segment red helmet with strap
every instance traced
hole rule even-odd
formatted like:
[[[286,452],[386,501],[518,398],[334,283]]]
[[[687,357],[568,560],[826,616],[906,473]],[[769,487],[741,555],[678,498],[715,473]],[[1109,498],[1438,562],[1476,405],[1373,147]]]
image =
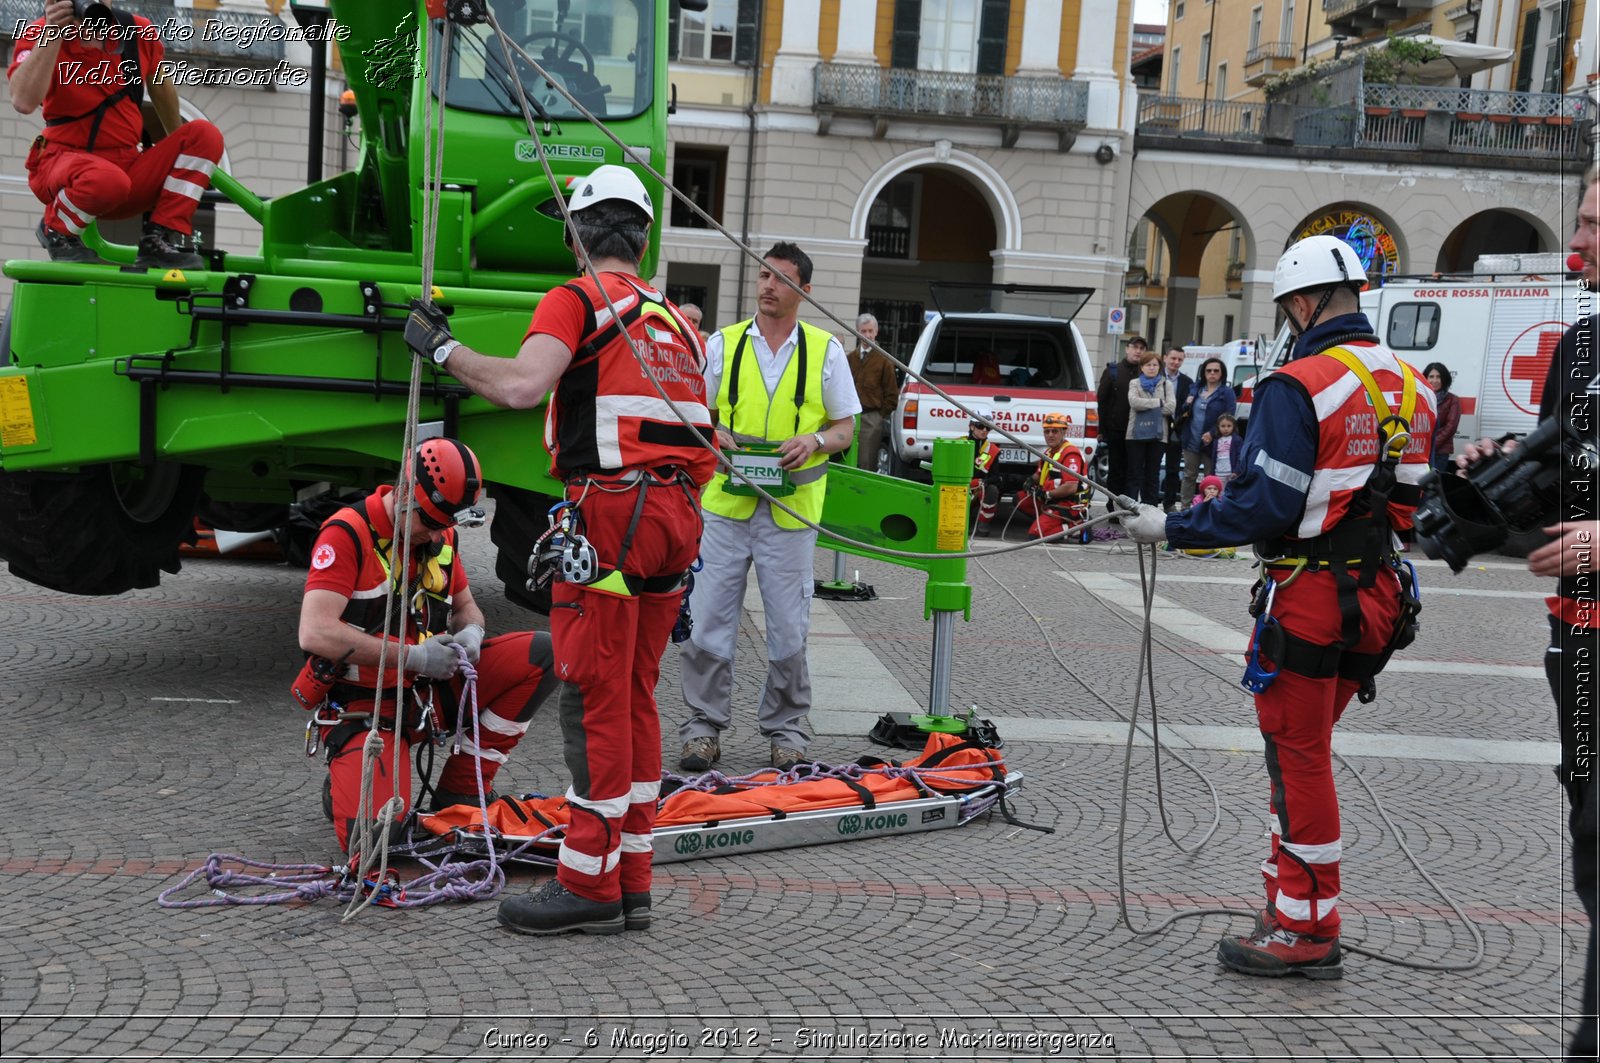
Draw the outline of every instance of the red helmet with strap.
[[[483,486],[481,465],[472,450],[456,439],[436,438],[422,442],[416,449],[413,468],[414,502],[424,523],[436,529],[443,529],[459,523],[482,524],[482,512],[472,508],[482,495]]]

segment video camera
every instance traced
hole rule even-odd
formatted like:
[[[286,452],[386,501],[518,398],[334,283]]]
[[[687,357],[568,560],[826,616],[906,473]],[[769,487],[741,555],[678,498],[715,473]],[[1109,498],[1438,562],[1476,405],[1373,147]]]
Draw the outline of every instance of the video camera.
[[[114,21],[114,17],[109,6],[97,0],[73,0],[73,9],[75,17],[89,25],[109,25]]]
[[[1590,483],[1600,464],[1600,452],[1559,417],[1545,420],[1514,449],[1493,453],[1468,465],[1465,477],[1431,471],[1421,480],[1422,500],[1414,515],[1415,539],[1429,558],[1445,560],[1454,572],[1460,572],[1474,555],[1499,547],[1514,532],[1528,532],[1560,520],[1563,488],[1569,491],[1574,482]]]

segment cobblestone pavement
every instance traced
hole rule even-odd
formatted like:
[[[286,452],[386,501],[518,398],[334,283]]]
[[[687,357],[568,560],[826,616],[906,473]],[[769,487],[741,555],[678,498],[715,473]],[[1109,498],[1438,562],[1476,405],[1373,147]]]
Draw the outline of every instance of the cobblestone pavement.
[[[1352,706],[1339,732],[1357,749],[1337,770],[1344,812],[1346,941],[1424,965],[1467,964],[1475,942],[1402,852],[1402,840],[1483,933],[1484,961],[1470,972],[1421,971],[1350,955],[1344,981],[1254,980],[1223,972],[1213,959],[1219,935],[1249,927],[1247,916],[1164,919],[1199,906],[1259,907],[1267,789],[1237,655],[1220,647],[1243,630],[1249,563],[1161,556],[1153,670],[1160,721],[1207,739],[1159,760],[1167,829],[1187,847],[1219,816],[1215,835],[1192,856],[1164,837],[1150,745],[1134,749],[1122,876],[1133,933],[1120,915],[1118,835],[1125,716],[1139,689],[1139,559],[1127,546],[1098,545],[1000,555],[973,566],[974,621],[957,625],[953,700],[1024,729],[1005,746],[1009,764],[1026,775],[1017,814],[1056,829],[1047,835],[984,818],[957,830],[675,864],[658,869],[653,929],[606,938],[527,939],[498,930],[491,903],[370,911],[344,924],[337,904],[163,911],[155,897],[215,851],[286,864],[337,860],[335,841],[317,806],[322,766],[302,755],[303,715],[289,704],[301,573],[271,563],[194,559],[159,589],[103,600],[67,598],[1,575],[1,773],[18,811],[0,827],[0,1041],[6,1058],[310,1059],[606,1058],[925,1059],[1560,1058],[1588,929],[1567,884],[1563,803],[1554,778],[1553,707],[1540,675],[1545,585],[1502,558],[1457,575],[1426,565],[1424,632],[1369,706]],[[919,576],[880,562],[850,561],[882,596],[876,603],[824,605],[840,622],[812,641],[814,657],[865,645],[873,667],[818,709],[819,720],[868,719],[885,705],[926,696],[931,642]],[[555,792],[566,785],[554,712],[542,711],[501,780],[514,788]],[[485,533],[471,534],[466,553],[492,632],[543,624],[500,599]],[[743,628],[737,697],[748,722],[761,681],[763,649],[754,619]],[[812,753],[834,763],[872,752],[859,729],[821,726]],[[766,745],[747,721],[725,743],[727,769],[756,768]],[[669,649],[660,688],[669,758],[676,758],[677,654]],[[526,890],[538,876],[516,870],[509,889]],[[1490,755],[1457,754],[1459,739]]]

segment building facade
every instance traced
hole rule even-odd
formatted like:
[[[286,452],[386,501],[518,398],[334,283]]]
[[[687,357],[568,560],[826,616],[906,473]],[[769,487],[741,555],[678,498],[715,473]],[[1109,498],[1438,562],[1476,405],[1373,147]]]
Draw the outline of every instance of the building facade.
[[[795,239],[817,262],[814,295],[843,319],[868,308],[886,325],[884,340],[905,353],[930,308],[929,280],[983,280],[1095,288],[1078,321],[1097,362],[1111,358],[1118,342],[1107,313],[1125,307],[1127,327],[1160,341],[1216,343],[1275,330],[1270,269],[1285,245],[1309,231],[1333,231],[1365,243],[1377,274],[1467,268],[1479,252],[1558,250],[1570,225],[1571,185],[1589,152],[1595,51],[1582,0],[1554,4],[1439,1],[1401,8],[1368,0],[1171,0],[1165,35],[1134,23],[1130,0],[711,0],[709,11],[675,16],[677,112],[670,122],[673,179],[735,235],[761,252],[776,239]],[[721,326],[753,313],[754,265],[693,212],[676,208],[662,239],[667,282],[677,297],[703,303],[708,321]],[[1337,72],[1392,31],[1458,39],[1470,30],[1459,7],[1470,8],[1487,52],[1459,60],[1470,72],[1419,86],[1354,88]],[[1293,73],[1327,101],[1268,98],[1268,77]]]
[[[705,15],[684,11],[675,18],[677,112],[670,121],[673,179],[706,205],[706,211],[759,253],[779,239],[796,241],[816,262],[813,296],[848,321],[863,307],[877,313],[888,341],[907,351],[932,303],[928,286],[934,280],[1063,285],[1095,290],[1079,319],[1086,337],[1103,334],[1106,312],[1120,297],[1126,259],[1127,154],[1136,99],[1128,70],[1132,27],[1127,0],[1044,3],[1037,0],[713,0]],[[754,264],[702,220],[678,209],[662,237],[667,282],[676,296],[702,303],[709,321],[721,326],[754,313]]]

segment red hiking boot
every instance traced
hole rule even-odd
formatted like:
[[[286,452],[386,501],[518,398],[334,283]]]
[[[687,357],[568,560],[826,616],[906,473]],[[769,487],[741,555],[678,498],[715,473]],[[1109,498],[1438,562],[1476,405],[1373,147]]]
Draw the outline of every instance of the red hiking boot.
[[[1269,912],[1260,917],[1263,924],[1272,923],[1253,936],[1246,938],[1227,937],[1219,944],[1218,959],[1225,967],[1243,974],[1267,977],[1282,977],[1296,973],[1312,979],[1342,979],[1342,958],[1338,935],[1320,937],[1292,932],[1276,925],[1275,915]]]

